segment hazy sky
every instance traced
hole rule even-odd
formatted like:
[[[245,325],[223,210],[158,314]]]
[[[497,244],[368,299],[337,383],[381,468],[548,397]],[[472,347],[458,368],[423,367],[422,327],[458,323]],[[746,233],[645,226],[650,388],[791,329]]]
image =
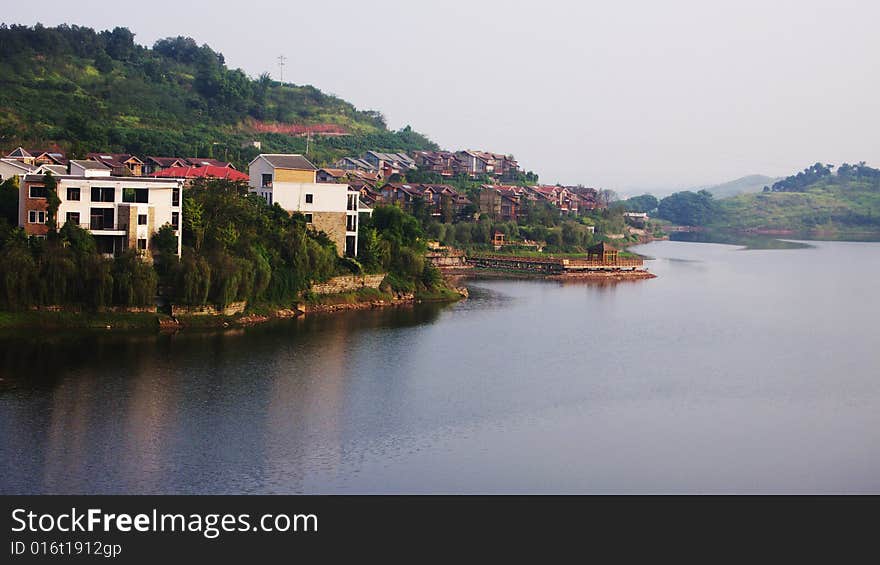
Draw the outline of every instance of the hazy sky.
[[[816,161],[880,163],[880,32],[880,3],[871,1],[599,1],[389,1],[152,1],[133,10],[108,8],[108,2],[46,0],[38,4],[7,3],[0,17],[5,23],[74,23],[100,29],[127,26],[136,34],[136,41],[149,45],[161,37],[185,35],[224,53],[228,66],[241,68],[254,77],[265,71],[278,77],[277,55],[286,54],[285,80],[312,85],[353,102],[358,108],[380,110],[394,129],[409,124],[447,148],[477,148],[514,154],[525,168],[537,171],[545,182],[582,183],[630,192],[642,189],[667,189],[720,182],[751,173],[785,175]]]

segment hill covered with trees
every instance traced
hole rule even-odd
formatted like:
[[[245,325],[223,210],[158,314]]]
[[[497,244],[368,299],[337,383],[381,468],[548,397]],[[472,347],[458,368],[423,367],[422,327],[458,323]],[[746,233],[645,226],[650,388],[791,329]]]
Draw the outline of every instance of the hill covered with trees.
[[[190,38],[178,37],[159,40],[150,48],[137,44],[133,32],[121,27],[101,32],[85,27],[63,25],[55,27],[0,25],[0,149],[11,149],[19,145],[38,148],[57,146],[78,157],[90,151],[114,151],[148,155],[169,155],[219,158],[243,164],[259,152],[250,142],[260,140],[263,152],[306,152],[306,138],[290,134],[302,131],[304,126],[349,134],[311,137],[309,156],[319,164],[369,149],[389,151],[435,149],[437,145],[407,126],[399,131],[389,131],[380,112],[357,110],[352,104],[311,87],[275,82],[267,73],[254,80],[238,69],[229,69],[222,54]]]
[[[745,194],[718,201],[719,215],[713,222],[738,229],[766,229],[789,230],[801,232],[816,231],[826,232],[841,231],[880,231],[880,171],[861,162],[855,165],[844,163],[834,170],[834,166],[817,163],[796,174],[780,180],[757,194]]]

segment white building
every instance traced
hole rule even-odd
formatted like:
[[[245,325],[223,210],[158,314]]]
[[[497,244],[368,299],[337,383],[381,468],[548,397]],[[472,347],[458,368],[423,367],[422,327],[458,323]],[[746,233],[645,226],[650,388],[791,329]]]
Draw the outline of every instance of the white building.
[[[347,184],[327,183],[316,183],[317,168],[302,155],[294,154],[261,154],[249,164],[250,190],[266,199],[271,204],[277,204],[289,212],[301,212],[311,228],[325,232],[336,244],[338,253],[352,256],[357,255],[359,192],[351,189]]]
[[[63,175],[54,177],[57,184],[56,191],[60,201],[56,222],[59,229],[69,221],[89,230],[95,238],[100,252],[116,254],[133,247],[146,252],[151,249],[153,235],[166,223],[174,227],[177,238],[177,255],[181,253],[182,213],[182,180],[162,178]],[[29,174],[24,176],[19,195],[19,224],[29,236],[45,236],[48,231],[47,195],[44,175]]]

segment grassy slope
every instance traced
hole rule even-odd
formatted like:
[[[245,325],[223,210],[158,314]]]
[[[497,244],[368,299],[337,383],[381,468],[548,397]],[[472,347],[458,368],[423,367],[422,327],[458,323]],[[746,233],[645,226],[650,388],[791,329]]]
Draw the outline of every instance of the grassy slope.
[[[803,193],[787,192],[744,194],[718,201],[723,214],[713,227],[725,227],[737,229],[767,229],[801,231],[880,231],[880,189],[867,181],[842,182],[834,176],[814,184]]]
[[[712,193],[715,198],[725,198],[745,193],[753,193],[760,192],[764,186],[771,186],[778,178],[755,174],[746,176],[727,182],[712,186],[702,187]]]

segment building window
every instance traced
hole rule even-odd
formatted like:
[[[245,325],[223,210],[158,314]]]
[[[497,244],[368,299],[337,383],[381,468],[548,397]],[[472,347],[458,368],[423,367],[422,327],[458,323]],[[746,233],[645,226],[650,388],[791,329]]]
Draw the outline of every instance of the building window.
[[[147,246],[147,239],[138,239],[137,242],[137,246],[138,250],[146,250]]]
[[[172,192],[172,206],[179,206],[180,204],[180,188],[174,188]]]
[[[261,175],[261,187],[265,187],[267,188],[272,187],[272,174],[267,174],[265,173]]]
[[[357,215],[346,215],[346,231],[352,232],[357,231]]]
[[[116,252],[116,244],[117,238],[112,236],[99,236],[95,238],[96,247],[98,252],[107,255],[114,255]]]
[[[30,210],[29,213],[29,223],[45,224],[47,220],[47,213],[44,211],[40,211]]]
[[[305,196],[305,201],[308,205],[309,204],[313,203],[313,194],[308,194],[308,192]]]
[[[111,187],[92,187],[91,192],[91,202],[115,202],[115,189]]]
[[[80,187],[67,187],[67,201],[80,201]]]
[[[110,230],[114,229],[114,208],[91,208],[90,213],[90,230]]]
[[[146,214],[139,214],[137,220],[138,225],[147,225],[148,218]]]
[[[130,203],[148,203],[148,198],[149,190],[145,188],[123,188],[123,202]]]
[[[352,211],[357,210],[357,195],[351,194],[349,194],[347,198],[348,198],[347,205],[347,210]]]
[[[80,212],[68,212],[66,215],[66,223],[70,223],[74,225],[80,225]]]
[[[305,216],[306,222],[309,224],[313,223],[313,214],[311,213],[306,213]]]
[[[45,186],[29,186],[29,198],[47,198],[48,192]]]
[[[179,212],[172,212],[172,215],[171,224],[174,229],[179,229]]]
[[[345,254],[348,256],[357,256],[356,236],[351,235],[347,235],[345,241]]]

